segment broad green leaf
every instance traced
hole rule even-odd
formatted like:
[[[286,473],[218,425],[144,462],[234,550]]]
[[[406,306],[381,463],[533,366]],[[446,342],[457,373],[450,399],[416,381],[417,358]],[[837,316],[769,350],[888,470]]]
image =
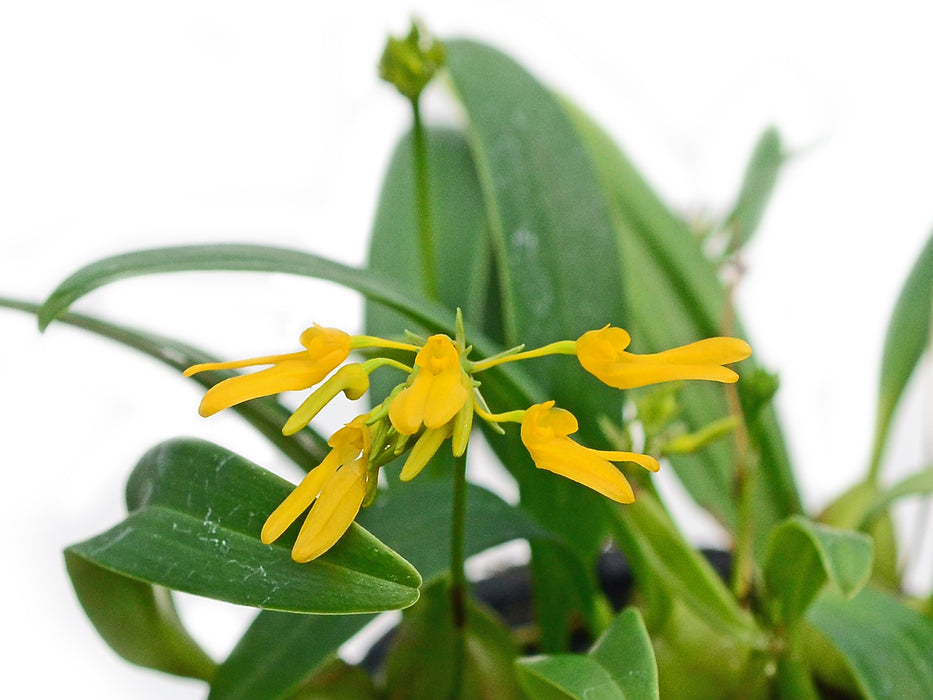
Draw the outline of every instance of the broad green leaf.
[[[685,224],[671,213],[607,134],[571,104],[564,105],[597,169],[602,187],[608,193],[620,247],[625,286],[626,320],[636,352],[652,352],[723,333],[722,323],[725,295],[714,265],[705,257],[699,243]],[[748,427],[757,444],[760,460],[754,511],[756,516],[756,550],[763,556],[767,534],[775,524],[802,509],[783,439],[771,406],[763,407]],[[733,477],[734,457],[729,441],[721,441],[694,455],[681,455],[670,458],[679,478],[695,500],[734,532],[736,519]],[[686,385],[679,398],[689,430],[696,430],[728,414],[723,387],[697,381]],[[751,373],[750,360],[739,366],[742,375]],[[742,379],[737,386],[743,391]]]
[[[668,597],[681,602],[688,607],[713,630],[747,643],[755,639],[758,633],[755,623],[749,614],[740,607],[722,580],[707,561],[688,543],[667,514],[651,494],[641,491],[633,504],[617,509],[614,532],[620,547],[631,563],[635,579],[644,589],[665,591]]]
[[[213,362],[217,359],[200,350],[180,341],[135,329],[108,323],[92,317],[74,313],[64,313],[57,319],[61,322],[82,329],[139,351],[181,372],[195,364]],[[289,437],[283,436],[280,430],[292,412],[272,397],[263,397],[231,407],[297,464],[306,470],[321,460],[329,450],[325,439],[309,428]],[[190,379],[207,388],[236,373],[229,371],[212,371],[193,375]],[[37,314],[41,306],[36,304],[0,297],[0,306]]]
[[[724,223],[724,227],[730,234],[728,249],[730,253],[744,247],[758,228],[776,183],[779,172],[786,158],[779,133],[775,128],[769,127],[759,138],[745,172],[741,188],[734,206]]]
[[[808,621],[827,638],[843,659],[862,696],[867,700],[897,700],[933,697],[933,621],[910,609],[890,595],[867,587],[850,601],[828,592],[816,600],[807,613]]]
[[[221,665],[212,684],[211,700],[269,700],[288,697],[292,690],[373,617],[365,615],[341,616],[299,615],[262,611],[230,655]],[[450,482],[417,480],[380,493],[373,505],[363,510],[358,519],[383,541],[416,566],[426,583],[435,580],[447,570],[449,553],[451,486]],[[549,536],[526,515],[480,487],[468,485],[465,551],[468,557],[518,537],[544,537]]]
[[[291,560],[289,550],[297,531],[297,523],[276,545],[263,545],[257,536],[265,519],[290,491],[292,485],[223,448],[197,439],[179,439],[157,446],[144,455],[130,477],[127,487],[127,503],[131,514],[124,521],[103,534],[68,548],[69,554],[126,577],[237,604],[298,612],[333,613],[368,612],[406,607],[417,600],[421,577],[408,563],[355,524],[332,550],[312,563],[297,564]]]
[[[520,658],[516,663],[519,679],[528,696],[540,700],[625,700],[626,696],[615,682],[610,674],[597,660],[589,656],[572,654],[557,654],[544,656]]]
[[[447,67],[452,87],[465,112],[473,159],[483,193],[496,271],[490,302],[501,314],[501,343],[507,346],[522,344],[529,348],[564,339],[576,339],[584,332],[623,319],[623,289],[618,247],[609,208],[593,167],[576,131],[554,95],[516,62],[494,49],[468,40],[447,41]],[[607,529],[608,511],[601,496],[560,478],[548,479],[536,470],[513,429],[506,437],[488,436],[495,452],[519,482],[523,506],[566,538],[585,562],[594,557]],[[579,439],[597,446],[605,441],[595,419],[602,413],[617,421],[621,418],[621,393],[604,386],[583,371],[571,357],[548,357],[524,364],[543,390],[543,399],[552,399],[581,418]],[[579,613],[554,582],[535,576],[537,598],[555,601],[559,608],[550,607],[543,619],[545,640],[566,637],[566,630],[554,629],[551,623]],[[511,405],[509,393],[499,391],[493,375],[484,379],[483,392],[494,410],[525,409],[527,405]],[[596,593],[589,586],[581,593],[590,599]],[[538,543],[532,557],[550,546]]]
[[[519,653],[509,631],[489,613],[471,602],[467,604],[467,623],[459,640],[453,623],[447,585],[443,581],[424,590],[419,603],[406,610],[386,658],[385,670],[386,686],[385,697],[389,700],[431,700],[456,697],[460,700],[481,700],[487,698],[506,700],[524,700],[513,671],[513,662]],[[462,662],[460,694],[454,694],[455,667]]]
[[[913,371],[930,342],[930,321],[933,314],[933,236],[931,236],[905,281],[889,321],[883,350],[875,431],[870,466],[870,479],[875,480],[880,472],[882,456],[895,409]]]
[[[178,617],[170,593],[167,589],[124,577],[100,567],[78,556],[65,552],[65,562],[73,587],[85,612],[103,639],[122,657],[130,662],[176,675],[210,680],[216,669],[216,664],[187,633]]]
[[[602,665],[623,692],[626,700],[659,700],[657,664],[649,635],[641,616],[636,608],[625,608],[612,622],[589,651],[589,656]]]
[[[763,572],[768,597],[767,604],[775,623],[788,627],[801,617],[827,582],[831,584],[846,597],[851,598],[867,583],[872,571],[872,540],[864,534],[825,526],[799,516],[793,516],[776,528],[773,533]]]

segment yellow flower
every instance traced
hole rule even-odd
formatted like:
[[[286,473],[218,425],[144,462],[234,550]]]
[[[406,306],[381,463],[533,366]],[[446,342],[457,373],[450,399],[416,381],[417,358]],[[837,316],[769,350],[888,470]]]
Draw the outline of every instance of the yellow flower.
[[[751,355],[751,349],[747,343],[739,338],[723,337],[709,338],[654,354],[638,355],[624,351],[630,342],[630,335],[621,328],[608,326],[601,329],[587,332],[576,341],[576,350],[579,361],[584,368],[607,385],[621,389],[629,389],[662,382],[693,379],[734,383],[739,376],[732,370],[721,365],[742,360]]]
[[[371,442],[371,435],[364,416],[359,416],[335,433],[328,442],[332,449],[322,462],[308,473],[301,482],[267,519],[261,531],[260,539],[265,544],[273,543],[310,505],[311,509],[301,528],[292,550],[292,557],[296,562],[303,563],[316,558],[331,548],[349,528],[359,511],[367,491],[368,461]]]
[[[428,430],[438,429],[454,418],[469,398],[469,393],[462,378],[463,371],[460,362],[460,353],[450,338],[444,335],[435,335],[430,337],[418,353],[415,360],[416,369],[412,383],[394,398],[389,407],[389,418],[394,428],[401,434],[414,435],[424,425]]]
[[[301,334],[300,341],[306,350],[288,354],[274,355],[229,362],[207,363],[192,366],[185,371],[184,376],[210,370],[229,369],[271,364],[269,368],[250,374],[228,378],[211,387],[205,394],[199,407],[199,414],[206,417],[245,401],[282,392],[307,389],[320,382],[348,357],[351,347],[351,336],[337,329],[325,328],[316,324]]]
[[[630,452],[594,450],[580,445],[567,437],[578,430],[578,422],[572,414],[564,409],[554,408],[554,400],[529,407],[525,412],[521,426],[521,438],[537,467],[556,473],[597,491],[607,497],[621,503],[630,503],[634,501],[634,494],[630,485],[622,474],[609,460],[634,462],[651,471],[658,471],[659,466],[656,460],[649,456]]]

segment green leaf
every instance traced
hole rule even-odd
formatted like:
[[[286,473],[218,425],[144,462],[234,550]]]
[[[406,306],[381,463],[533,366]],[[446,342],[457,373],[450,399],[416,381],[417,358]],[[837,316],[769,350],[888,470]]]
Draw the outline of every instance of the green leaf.
[[[308,616],[262,611],[220,668],[212,684],[211,700],[269,700],[287,697],[296,686],[373,618],[367,615],[339,616]],[[373,505],[362,511],[358,519],[383,541],[415,565],[426,583],[435,580],[448,569],[452,484],[448,481],[416,481],[381,492]],[[484,489],[469,484],[466,504],[467,508],[465,554],[471,556],[493,546],[521,537],[545,537],[550,536],[529,517]]]
[[[545,656],[529,657],[518,660],[516,664],[519,679],[528,696],[540,700],[625,700],[626,696],[615,682],[610,674],[597,660],[588,656],[571,654],[557,654]]]
[[[688,543],[667,514],[651,494],[641,491],[635,502],[617,510],[614,532],[620,547],[631,563],[636,580],[643,588],[666,591],[668,598],[680,601],[687,606],[712,629],[747,643],[755,639],[757,628],[751,616],[740,607],[722,580],[707,561]]]
[[[933,621],[912,610],[888,594],[866,587],[855,598],[848,600],[828,592],[816,600],[809,610],[807,617],[810,623],[823,634],[841,655],[861,694],[867,700],[902,700],[906,698],[933,698]]]
[[[868,529],[880,517],[886,514],[894,503],[902,498],[913,496],[928,495],[933,494],[933,469],[929,467],[907,477],[881,492],[866,508],[865,513],[858,529]]]
[[[915,263],[902,288],[888,324],[883,351],[875,432],[870,465],[870,479],[874,480],[880,472],[882,456],[895,409],[919,360],[930,342],[930,322],[933,305],[933,236],[931,236]]]
[[[745,246],[758,228],[776,183],[779,172],[786,158],[779,133],[775,128],[769,127],[759,138],[747,167],[736,203],[724,222],[724,226],[731,234],[727,250],[731,253]]]
[[[706,258],[699,243],[684,223],[671,213],[614,142],[581,111],[566,103],[565,107],[597,169],[601,184],[610,199],[614,225],[620,245],[625,285],[626,320],[635,352],[652,352],[721,334],[725,295],[714,264]],[[772,407],[764,406],[748,426],[761,456],[754,502],[756,551],[763,555],[770,529],[789,515],[803,511],[781,432]],[[698,454],[673,456],[670,460],[681,482],[695,500],[734,533],[737,518],[733,479],[734,454],[728,440],[711,445]],[[722,387],[700,381],[685,386],[679,397],[688,431],[697,430],[729,414]],[[751,374],[751,360],[744,361],[740,374]],[[739,380],[738,391],[743,392],[743,380]]]
[[[137,350],[181,372],[195,364],[213,362],[217,359],[203,351],[177,340],[135,329],[105,322],[96,318],[74,313],[65,313],[57,318],[61,322],[91,332]],[[329,450],[325,439],[309,428],[289,437],[282,435],[281,429],[292,412],[272,397],[263,397],[231,407],[297,464],[306,470],[321,460]],[[193,375],[191,379],[206,388],[236,374],[231,371],[212,371]],[[37,314],[40,308],[38,304],[0,297],[0,306]]]
[[[852,486],[832,501],[818,517],[817,521],[840,529],[865,531],[873,540],[874,560],[872,578],[873,583],[893,591],[900,589],[900,581],[897,534],[890,513],[875,513],[870,521],[866,519],[870,511],[885,498],[885,493],[877,482],[863,481]]]
[[[467,607],[467,623],[462,632],[463,637],[459,644],[453,621],[446,582],[440,582],[424,590],[419,603],[406,610],[387,657],[385,666],[386,688],[385,697],[389,700],[433,700],[440,698],[456,697],[460,700],[481,700],[487,698],[506,700],[524,700],[514,673],[513,661],[519,653],[509,631],[488,612],[469,601]],[[455,666],[461,663],[462,678],[460,693],[454,696]]]
[[[226,660],[219,667],[211,684],[210,700],[270,700],[290,697],[306,678],[334,655],[340,646],[375,618],[373,614],[347,615],[303,615],[264,610],[255,619]]]
[[[650,638],[641,615],[636,608],[625,608],[612,622],[589,651],[589,655],[607,670],[614,681],[623,692],[626,700],[658,700],[659,696],[657,665]]]
[[[71,275],[56,288],[38,311],[40,329],[44,329],[81,297],[100,287],[122,279],[143,275],[190,271],[239,271],[272,272],[305,276],[331,281],[364,294],[374,300],[404,312],[427,327],[449,329],[453,327],[453,314],[434,302],[416,297],[370,271],[357,269],[302,251],[257,245],[217,244],[170,247],[131,252],[103,259],[85,266]]]
[[[367,612],[403,608],[417,600],[421,578],[411,565],[356,525],[325,556],[307,564],[296,564],[288,553],[297,531],[297,524],[275,545],[262,545],[257,536],[265,519],[293,488],[290,484],[233,453],[201,440],[179,439],[154,447],[140,461],[127,482],[127,503],[131,512],[126,520],[101,535],[68,548],[68,553],[120,575],[181,591],[244,605],[298,612],[333,613]]]
[[[864,534],[825,526],[799,516],[793,516],[774,530],[763,573],[768,597],[768,604],[775,622],[786,626],[792,624],[802,616],[826,583],[830,583],[846,597],[851,598],[868,582],[872,569],[872,540]]]
[[[65,552],[65,561],[68,573],[77,596],[85,612],[101,636],[121,657],[135,664],[177,675],[210,680],[216,669],[216,664],[187,633],[178,616],[168,590],[122,576],[100,567],[70,552]]]

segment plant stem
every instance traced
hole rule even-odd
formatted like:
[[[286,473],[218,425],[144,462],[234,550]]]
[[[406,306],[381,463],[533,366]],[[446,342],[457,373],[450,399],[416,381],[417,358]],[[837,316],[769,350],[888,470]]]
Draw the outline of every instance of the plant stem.
[[[465,572],[465,562],[464,545],[467,483],[466,478],[466,452],[455,459],[450,548],[450,579],[449,596],[455,636],[455,662],[453,670],[452,699],[457,699],[461,695],[465,658],[465,635],[467,622],[466,607],[467,584]]]
[[[427,150],[426,137],[421,115],[419,98],[411,100],[413,116],[413,141],[415,192],[415,202],[419,247],[421,255],[422,276],[425,294],[431,299],[438,300],[437,278],[434,263],[434,245],[429,193],[429,185],[427,167]]]

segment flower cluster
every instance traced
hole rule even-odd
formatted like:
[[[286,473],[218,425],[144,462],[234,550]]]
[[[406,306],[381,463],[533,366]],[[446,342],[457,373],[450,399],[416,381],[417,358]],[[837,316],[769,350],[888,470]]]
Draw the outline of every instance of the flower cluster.
[[[291,553],[298,563],[313,560],[334,545],[353,522],[361,507],[374,497],[379,468],[407,453],[400,475],[402,482],[414,478],[449,437],[454,457],[464,455],[475,415],[493,424],[520,422],[522,440],[537,467],[567,477],[623,504],[635,498],[628,481],[612,462],[632,462],[655,472],[660,466],[652,456],[629,452],[590,449],[569,438],[578,428],[577,418],[551,401],[499,414],[491,413],[482,396],[477,374],[499,364],[555,354],[576,355],[582,367],[607,385],[623,389],[676,380],[695,379],[734,383],[739,375],[723,365],[744,359],[752,353],[747,343],[737,338],[715,337],[655,354],[639,355],[626,352],[631,338],[623,329],[609,326],[585,333],[575,341],[560,341],[531,351],[518,347],[486,360],[470,361],[459,314],[455,340],[441,333],[406,344],[365,335],[351,336],[339,330],[315,325],[301,334],[302,351],[231,362],[200,364],[187,369],[186,376],[202,371],[268,365],[266,369],[229,378],[208,389],[198,409],[204,417],[253,398],[318,386],[294,412],[282,429],[287,436],[304,428],[328,402],[341,393],[355,401],[369,389],[369,375],[378,368],[388,366],[404,372],[405,378],[380,405],[357,417],[330,437],[330,452],[268,518],[261,532],[261,541],[271,544],[312,505]],[[414,354],[412,366],[388,357],[377,356],[359,363],[344,364],[352,350],[367,348],[400,350]]]

